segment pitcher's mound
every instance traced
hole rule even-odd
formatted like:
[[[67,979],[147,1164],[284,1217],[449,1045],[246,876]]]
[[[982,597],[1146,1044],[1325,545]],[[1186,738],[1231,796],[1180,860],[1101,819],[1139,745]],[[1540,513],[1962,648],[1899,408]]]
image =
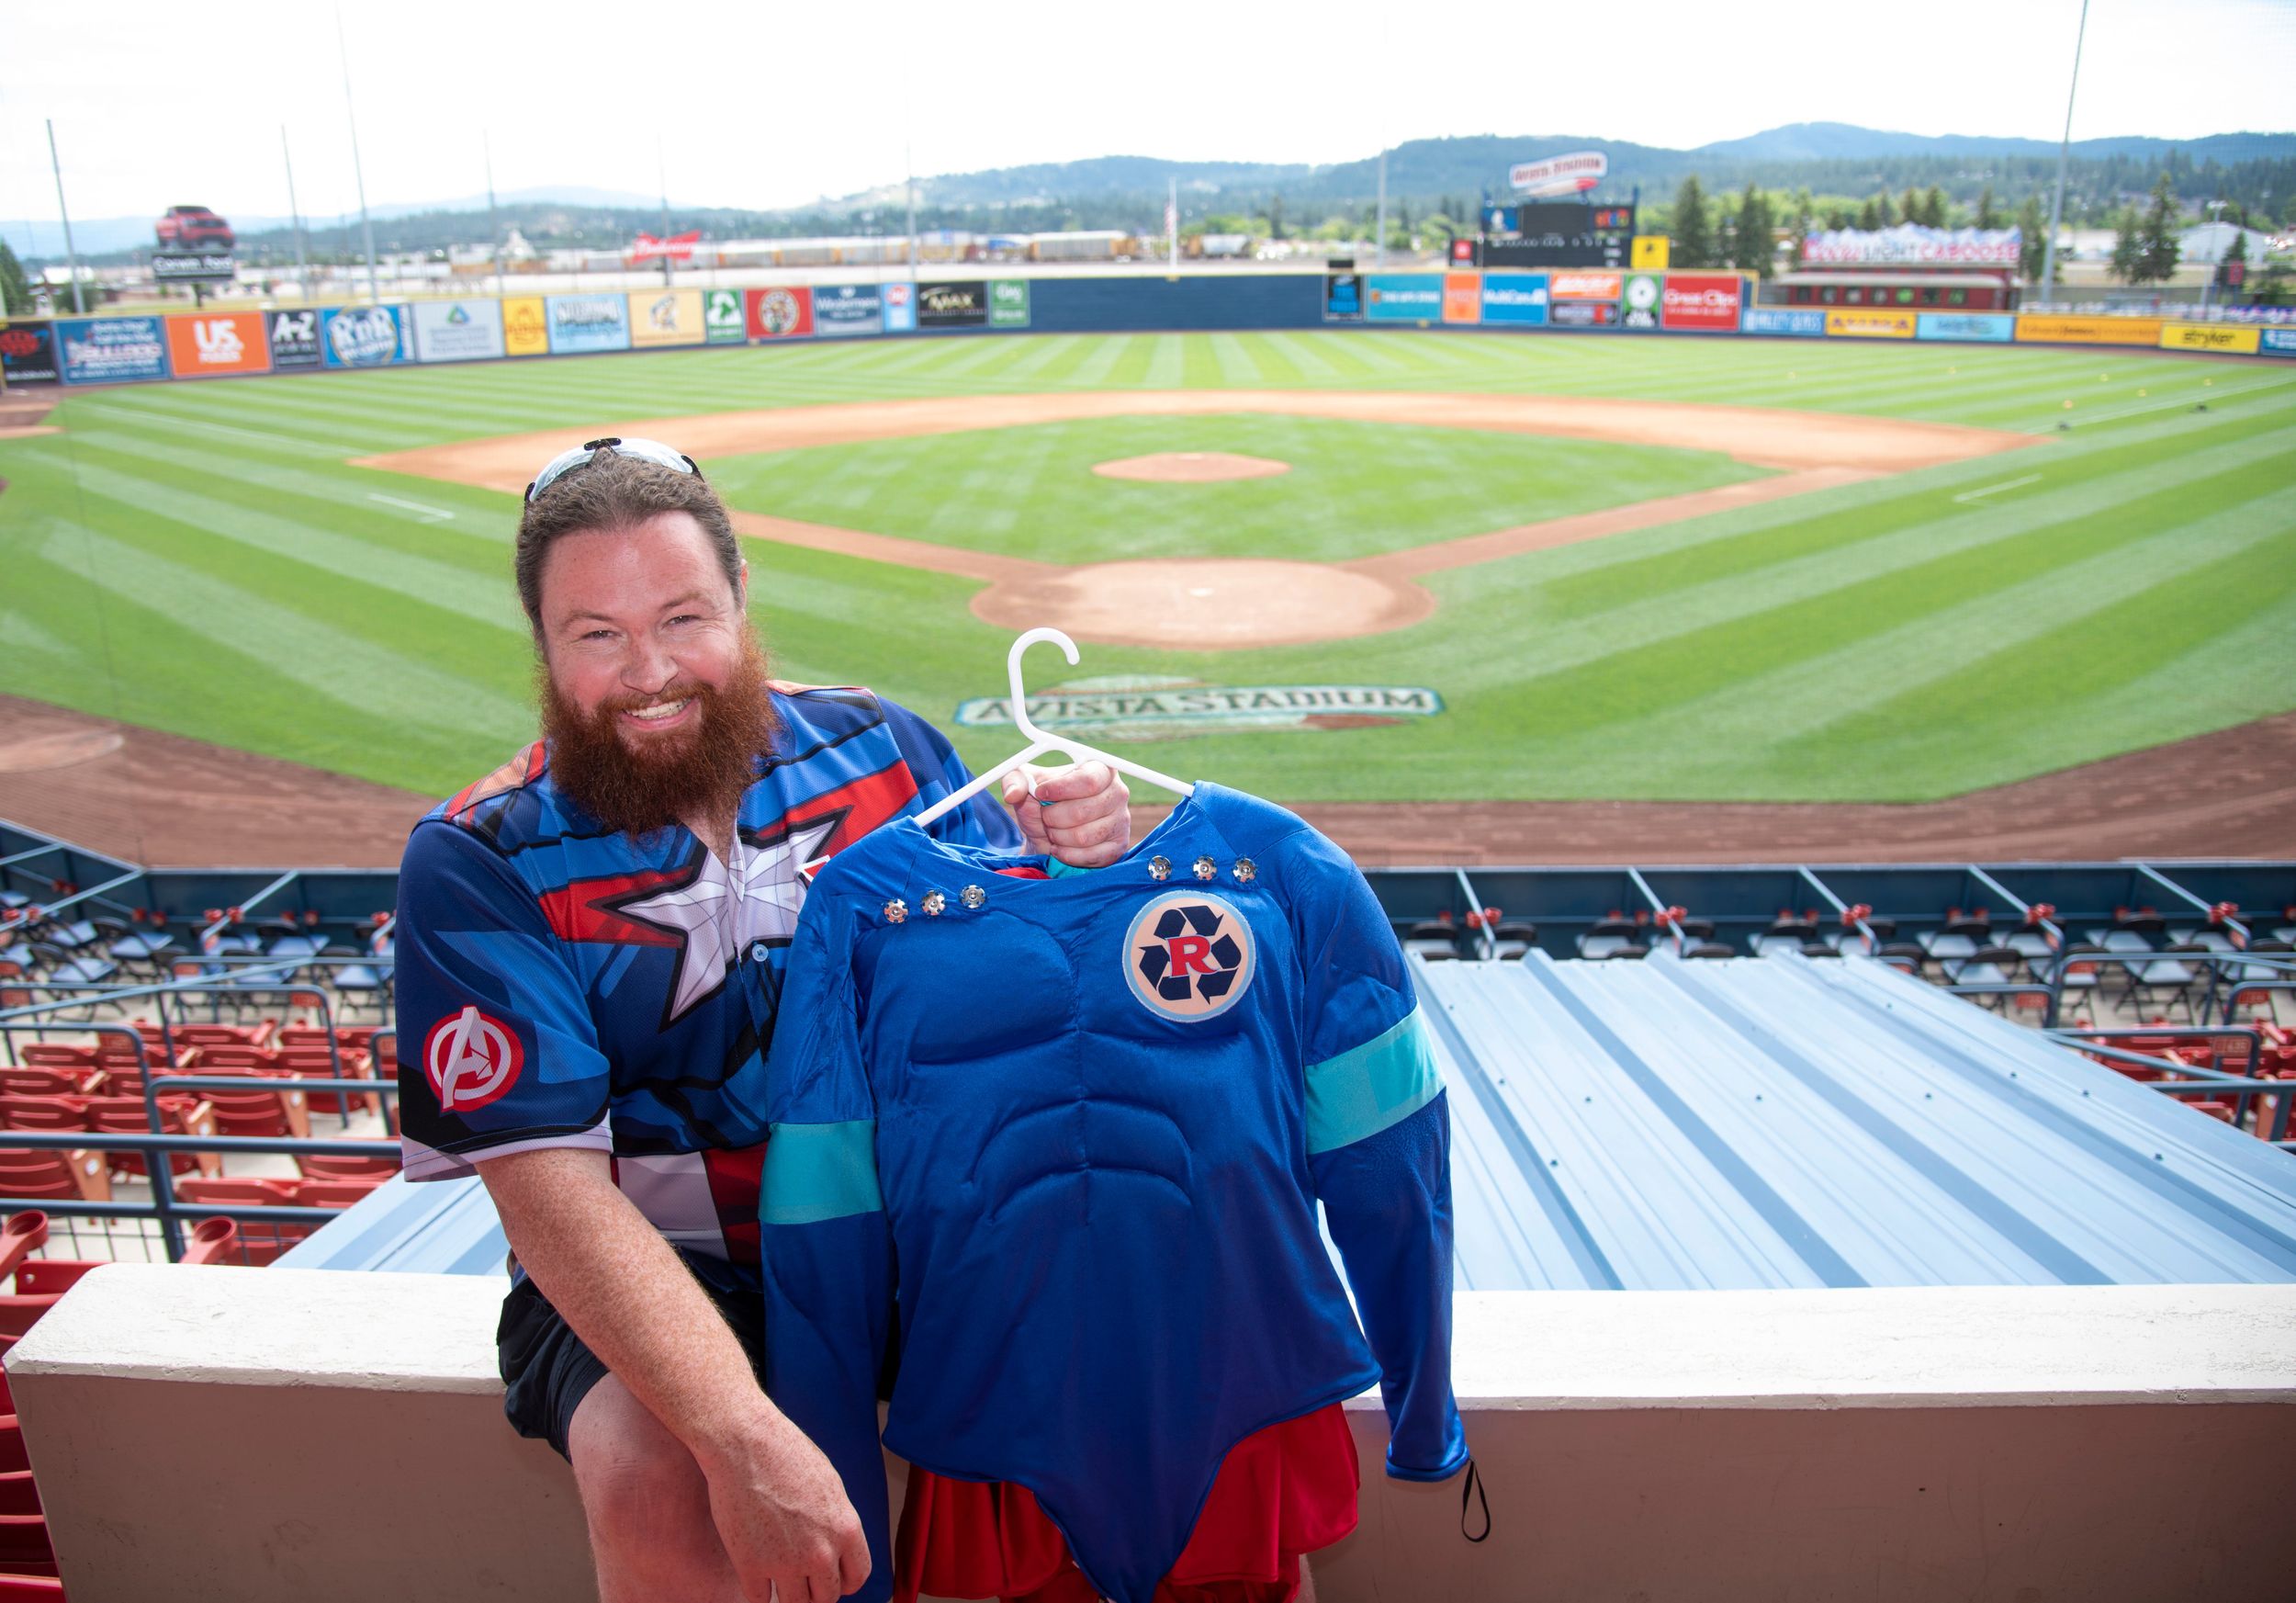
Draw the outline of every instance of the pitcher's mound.
[[[1290,464],[1272,459],[1222,452],[1166,452],[1104,462],[1091,468],[1096,475],[1113,479],[1167,483],[1199,483],[1271,477],[1289,472]]]
[[[1109,562],[1001,580],[977,593],[971,606],[976,616],[1015,630],[1051,624],[1084,640],[1171,649],[1229,649],[1341,639],[1405,627],[1433,614],[1435,599],[1416,584],[1309,562],[1244,559],[1192,559]]]

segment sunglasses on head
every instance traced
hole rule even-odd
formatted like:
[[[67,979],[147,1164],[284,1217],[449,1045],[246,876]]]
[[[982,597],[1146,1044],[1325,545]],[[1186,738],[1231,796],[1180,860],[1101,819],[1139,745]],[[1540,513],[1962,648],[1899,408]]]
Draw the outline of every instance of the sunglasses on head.
[[[571,448],[552,458],[525,489],[523,500],[529,503],[559,479],[597,460],[599,453],[607,451],[699,478],[703,477],[693,458],[653,440],[608,436]]]

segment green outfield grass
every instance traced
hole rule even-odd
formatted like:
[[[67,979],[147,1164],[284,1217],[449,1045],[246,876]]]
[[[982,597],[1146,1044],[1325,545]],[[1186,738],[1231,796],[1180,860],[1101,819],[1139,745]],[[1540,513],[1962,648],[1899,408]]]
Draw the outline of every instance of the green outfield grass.
[[[1335,645],[1237,653],[1174,653],[1087,646],[1080,675],[1160,674],[1232,684],[1334,681],[1435,687],[1444,715],[1376,728],[1213,734],[1142,748],[1147,761],[1289,799],[1496,797],[1926,799],[2296,708],[2296,367],[2081,351],[1349,331],[1254,335],[996,337],[750,348],[128,389],[71,396],[53,417],[67,432],[0,446],[0,690],[442,795],[490,767],[530,731],[528,649],[508,578],[514,498],[343,465],[348,457],[456,438],[618,419],[849,400],[1132,387],[1356,388],[1621,396],[1877,413],[2050,434],[2043,446],[1432,576],[1442,610],[1419,627]],[[1000,692],[1006,635],[968,613],[973,582],[812,551],[752,545],[760,621],[793,678],[869,683],[945,724],[960,699]],[[886,463],[898,490],[864,485],[873,504],[996,506],[996,474],[930,485],[944,441],[723,464],[737,504],[940,538],[951,532],[830,507]],[[1075,461],[1161,448],[1261,450],[1245,433],[1294,421],[1237,418],[1075,430]],[[962,540],[1069,560],[1141,546],[1044,547],[1068,513],[1031,506],[999,532],[974,518]],[[1512,470],[1540,496],[1607,492],[1570,446],[1536,443]],[[1516,503],[1481,484],[1427,486],[1429,527]],[[1397,543],[1359,516],[1335,517],[1327,548],[1277,553],[1341,557]],[[959,736],[975,762],[1004,754],[1009,731]],[[1636,470],[1700,471],[1701,459],[1667,452]],[[1097,542],[1129,537],[1113,515],[1086,531]],[[1405,481],[1379,488],[1388,507],[1412,502]],[[1470,456],[1491,442],[1466,435],[1443,445]],[[1380,475],[1341,451],[1332,471]],[[1142,530],[1175,551],[1197,536]],[[1205,536],[1239,550],[1215,514]],[[1548,499],[1492,522],[1550,514]]]
[[[1340,560],[1766,476],[1724,455],[1576,440],[1262,414],[1106,419],[825,447],[710,461],[705,468],[733,504],[774,514],[1059,563],[1206,554]],[[1289,473],[1255,480],[1195,484],[1131,482],[1095,476],[1093,465],[1131,456],[1223,451],[1288,462]]]

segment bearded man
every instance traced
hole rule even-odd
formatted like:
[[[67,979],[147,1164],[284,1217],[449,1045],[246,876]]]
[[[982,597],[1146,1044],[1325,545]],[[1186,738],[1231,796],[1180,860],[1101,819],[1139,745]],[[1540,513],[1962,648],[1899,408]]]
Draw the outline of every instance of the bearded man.
[[[833,1468],[761,1393],[758,1190],[764,1140],[763,1057],[775,1025],[781,968],[805,896],[805,869],[888,818],[919,810],[967,781],[948,742],[914,715],[861,689],[804,689],[774,681],[747,615],[748,571],[724,507],[691,459],[654,442],[608,439],[561,455],[529,487],[516,545],[516,581],[536,649],[544,739],[432,812],[412,832],[401,869],[397,954],[405,1165],[410,1180],[478,1174],[499,1209],[515,1259],[497,1339],[512,1425],[568,1456],[582,1499],[602,1598],[825,1603],[860,1586],[873,1562]],[[1046,854],[1051,873],[1113,862],[1130,841],[1125,788],[1101,764],[1007,779],[1009,814],[982,796],[933,826],[949,839]]]

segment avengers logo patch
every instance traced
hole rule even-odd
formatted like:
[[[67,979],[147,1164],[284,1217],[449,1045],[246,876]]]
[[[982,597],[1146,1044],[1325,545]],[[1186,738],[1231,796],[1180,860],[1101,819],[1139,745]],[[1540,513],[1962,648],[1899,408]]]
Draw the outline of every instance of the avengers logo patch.
[[[459,1013],[438,1021],[426,1036],[423,1051],[426,1076],[444,1113],[458,1113],[478,1110],[500,1099],[514,1086],[523,1065],[523,1048],[515,1030],[467,1005]]]
[[[1148,903],[1132,920],[1126,934],[1124,958],[1127,979],[1135,997],[1154,1013],[1183,1022],[1212,1018],[1232,1007],[1249,988],[1255,972],[1255,944],[1250,924],[1229,901],[1200,891],[1176,891]]]

